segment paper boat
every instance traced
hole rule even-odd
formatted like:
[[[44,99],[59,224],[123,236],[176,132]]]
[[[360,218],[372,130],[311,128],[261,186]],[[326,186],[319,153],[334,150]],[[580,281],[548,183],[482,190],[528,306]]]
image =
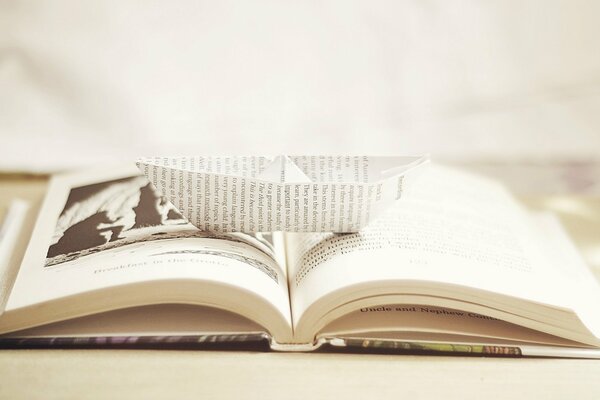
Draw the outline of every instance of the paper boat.
[[[411,182],[416,170],[428,161],[428,157],[312,156],[289,156],[282,155],[274,157],[250,156],[216,157],[166,157],[142,158],[137,161],[138,167],[165,197],[172,202],[189,221],[200,229],[221,232],[266,232],[277,231],[300,232],[355,232],[365,226],[381,212],[401,198],[403,192]]]

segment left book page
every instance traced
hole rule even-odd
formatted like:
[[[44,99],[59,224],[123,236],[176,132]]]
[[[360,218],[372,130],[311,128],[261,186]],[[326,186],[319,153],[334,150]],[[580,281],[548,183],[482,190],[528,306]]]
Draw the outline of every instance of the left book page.
[[[215,234],[202,231],[189,224],[170,203],[160,196],[135,167],[131,166],[57,176],[51,182],[4,313],[0,318],[0,334],[40,325],[113,310],[156,304],[180,303],[213,307],[235,313],[259,324],[280,341],[287,341],[292,335],[291,321],[282,237],[268,234]]]

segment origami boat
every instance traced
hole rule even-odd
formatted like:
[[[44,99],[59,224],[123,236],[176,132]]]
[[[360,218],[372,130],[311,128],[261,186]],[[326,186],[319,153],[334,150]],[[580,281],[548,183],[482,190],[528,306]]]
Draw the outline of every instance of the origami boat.
[[[164,157],[144,158],[137,160],[137,166],[157,188],[189,221],[200,229],[221,232],[267,232],[276,231],[299,232],[356,232],[365,226],[381,212],[399,200],[418,169],[429,161],[428,156],[416,157],[326,156],[291,156],[282,155],[274,157],[250,156],[216,157]]]

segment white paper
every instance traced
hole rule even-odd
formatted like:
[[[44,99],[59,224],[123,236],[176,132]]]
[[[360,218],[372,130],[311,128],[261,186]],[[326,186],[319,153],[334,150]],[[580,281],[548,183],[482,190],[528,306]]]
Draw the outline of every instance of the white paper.
[[[300,232],[355,232],[365,226],[381,212],[399,200],[420,166],[428,161],[428,157],[311,156],[287,156],[281,155],[273,158],[256,156],[240,157],[160,157],[139,159],[137,164],[140,169],[165,197],[169,199],[190,222],[202,230],[226,232],[264,232],[277,231]]]
[[[29,203],[19,199],[15,199],[11,204],[3,221],[0,227],[0,315],[3,313],[18,271],[18,262],[15,258],[16,249],[20,236],[29,208]]]

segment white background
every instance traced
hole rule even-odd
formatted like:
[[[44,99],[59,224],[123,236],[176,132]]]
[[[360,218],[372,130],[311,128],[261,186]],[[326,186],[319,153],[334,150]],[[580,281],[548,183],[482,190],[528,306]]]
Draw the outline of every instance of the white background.
[[[428,152],[441,159],[588,159],[600,156],[600,1],[237,1],[102,1],[34,1],[0,0],[0,170],[54,170],[77,165],[165,154],[266,154],[289,153],[418,154]]]

